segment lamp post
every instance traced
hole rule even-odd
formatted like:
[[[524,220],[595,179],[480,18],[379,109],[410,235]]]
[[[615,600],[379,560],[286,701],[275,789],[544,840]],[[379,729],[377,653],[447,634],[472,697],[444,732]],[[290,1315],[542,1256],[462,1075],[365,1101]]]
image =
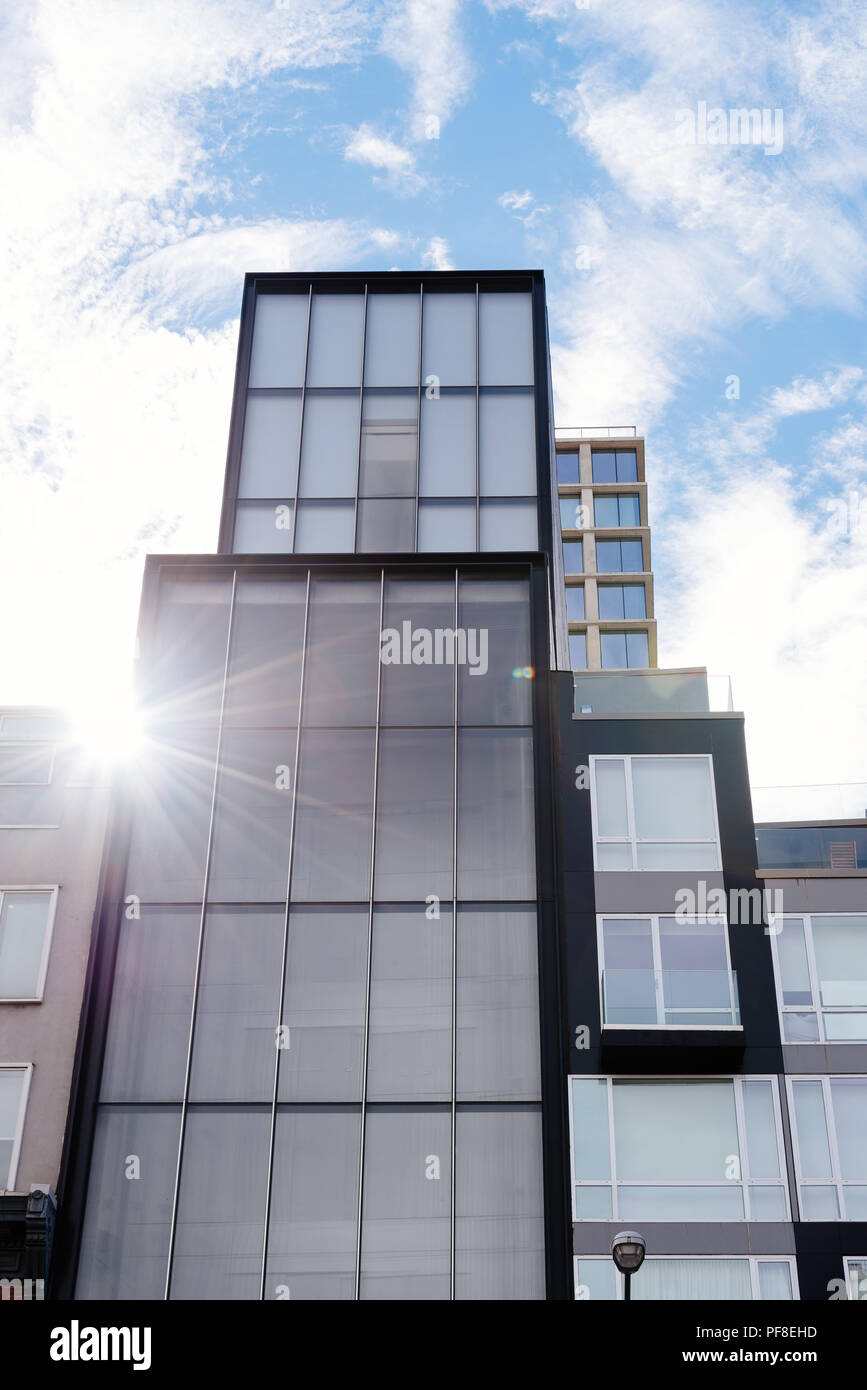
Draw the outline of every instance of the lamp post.
[[[624,1301],[630,1301],[631,1295],[630,1285],[631,1275],[640,1268],[645,1256],[646,1243],[642,1235],[634,1231],[622,1231],[615,1236],[611,1246],[611,1253],[616,1267],[624,1276]]]

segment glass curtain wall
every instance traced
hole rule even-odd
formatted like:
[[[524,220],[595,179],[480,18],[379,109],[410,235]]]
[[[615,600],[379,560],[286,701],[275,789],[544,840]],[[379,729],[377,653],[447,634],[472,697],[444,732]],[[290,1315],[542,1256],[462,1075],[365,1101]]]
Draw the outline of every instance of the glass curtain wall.
[[[133,821],[76,1294],[84,1299],[523,1299],[544,1297],[530,613],[527,571],[438,568],[415,573],[354,567],[343,572],[295,569],[276,577],[163,578],[151,668],[151,745],[135,776]]]

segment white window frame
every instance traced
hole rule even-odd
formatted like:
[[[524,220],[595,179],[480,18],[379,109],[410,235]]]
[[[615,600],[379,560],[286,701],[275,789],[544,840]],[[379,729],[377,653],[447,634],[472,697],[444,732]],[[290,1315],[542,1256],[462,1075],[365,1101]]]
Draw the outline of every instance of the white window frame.
[[[660,921],[665,918],[675,919],[675,913],[619,913],[605,912],[597,915],[597,952],[599,979],[600,1018],[604,1029],[669,1031],[678,1030],[720,1031],[743,1032],[743,1024],[715,1022],[701,1024],[691,1023],[680,1024],[665,1022],[664,1015],[666,1011],[662,989],[663,968],[661,960]],[[657,1019],[656,1023],[612,1023],[605,1020],[604,981],[604,921],[635,919],[649,920],[651,925],[651,938]],[[712,914],[693,914],[689,919],[697,924],[722,926],[729,983],[729,1014],[734,1017],[736,1007],[734,973],[732,969],[729,933],[727,917],[721,924]],[[685,1010],[694,1013],[697,1009]]]
[[[0,981],[0,1003],[42,1002],[56,916],[59,888],[58,884],[48,885],[11,885],[1,884],[0,889],[0,909],[2,909],[4,897],[8,893],[50,893],[51,897],[43,942],[43,949],[37,981],[36,992],[32,995],[8,995],[3,992],[2,978]]]
[[[829,1039],[825,1034],[824,1013],[839,1014],[867,1014],[867,1005],[826,1006],[821,1003],[819,974],[814,950],[812,918],[816,916],[855,917],[863,919],[867,935],[867,912],[787,912],[769,916],[769,922],[774,970],[774,977],[781,1031],[783,1035],[785,1015],[813,1014],[817,1019],[818,1038],[811,1040],[789,1041],[782,1036],[783,1045],[797,1046],[838,1045],[867,1043],[867,1032],[863,1039]],[[777,923],[783,923],[781,930],[785,930],[785,921],[801,921],[804,925],[804,936],[809,982],[813,1003],[801,1005],[788,1005],[783,1002],[784,993],[777,941],[779,933],[775,929]]]
[[[620,754],[590,755],[591,812],[594,866],[596,872],[624,873],[629,872],[651,873],[656,872],[679,872],[676,868],[659,870],[640,867],[637,863],[637,844],[693,844],[713,847],[716,859],[715,865],[701,870],[686,869],[682,871],[699,874],[722,871],[722,863],[716,790],[712,754],[673,754],[661,753],[640,755]],[[676,758],[702,759],[709,765],[711,796],[715,840],[666,840],[658,836],[638,838],[636,834],[632,769],[632,762]],[[605,762],[619,762],[624,764],[626,793],[627,833],[625,837],[600,837],[598,831],[596,765]],[[598,845],[629,845],[632,863],[630,868],[606,869],[598,864]]]
[[[571,1206],[573,1223],[627,1220],[618,1215],[618,1185],[616,1157],[613,1095],[613,1082],[726,1081],[733,1085],[741,1175],[739,1180],[725,1180],[715,1183],[704,1180],[691,1182],[683,1181],[636,1180],[620,1181],[620,1186],[682,1189],[716,1187],[723,1189],[735,1186],[741,1188],[744,1216],[733,1219],[715,1218],[721,1224],[731,1225],[760,1220],[751,1214],[750,1192],[752,1188],[778,1187],[784,1192],[785,1214],[776,1219],[790,1222],[792,1218],[778,1079],[774,1074],[750,1074],[742,1075],[711,1074],[673,1075],[646,1074],[616,1075],[595,1073],[570,1075],[568,1089]],[[608,1181],[576,1179],[574,1163],[573,1081],[606,1080],[610,1172]],[[742,1088],[744,1082],[770,1082],[774,1114],[778,1163],[781,1176],[776,1182],[768,1179],[751,1179],[749,1172],[749,1157]],[[575,1197],[577,1187],[608,1189],[611,1194],[611,1215],[606,1217],[582,1217],[577,1214]]]
[[[851,1292],[850,1267],[854,1265],[864,1264],[867,1268],[867,1256],[850,1256],[843,1257],[844,1279],[847,1292],[847,1298],[851,1301],[866,1301],[854,1299]]]
[[[730,1260],[747,1261],[749,1265],[751,1296],[752,1301],[761,1301],[758,1266],[764,1263],[789,1265],[792,1291],[792,1301],[801,1301],[797,1273],[797,1261],[794,1255],[771,1255],[755,1256],[742,1254],[720,1253],[699,1255],[671,1254],[646,1256],[645,1262],[668,1261],[687,1261]],[[577,1291],[579,1287],[578,1262],[608,1263],[611,1257],[596,1255],[575,1255],[573,1261],[573,1279],[576,1301],[593,1301],[579,1299]],[[617,1301],[623,1301],[623,1275],[615,1268],[615,1277],[617,1292]],[[685,1300],[652,1300],[657,1301],[689,1301]]]
[[[43,781],[14,782],[6,781],[0,782],[0,791],[5,787],[25,786],[32,787],[48,787],[53,784],[56,765],[57,743],[44,739],[28,740],[21,738],[0,738],[0,747],[23,747],[27,748],[42,747],[50,749],[50,760],[47,780]],[[0,825],[0,830],[15,829],[59,829],[57,822],[49,823],[45,822],[37,824],[21,822],[5,822]]]
[[[23,1078],[17,1119],[9,1170],[5,1178],[6,1191],[14,1191],[16,1182],[26,1113],[33,1070],[33,1063],[0,1063],[0,1072],[12,1071],[23,1074]],[[0,1181],[0,1191],[5,1185]],[[0,1172],[0,1178],[5,1176]]]
[[[787,1097],[791,1122],[791,1134],[800,1220],[828,1219],[842,1222],[858,1219],[848,1217],[844,1193],[846,1187],[867,1187],[867,1171],[862,1179],[844,1179],[841,1173],[831,1089],[831,1080],[861,1079],[867,1082],[867,1073],[848,1073],[816,1074],[787,1074],[786,1079]],[[794,1097],[794,1082],[821,1082],[827,1136],[832,1173],[828,1178],[802,1177],[797,1118]],[[835,1218],[810,1218],[805,1215],[801,1198],[801,1187],[833,1187],[836,1192],[839,1215]]]

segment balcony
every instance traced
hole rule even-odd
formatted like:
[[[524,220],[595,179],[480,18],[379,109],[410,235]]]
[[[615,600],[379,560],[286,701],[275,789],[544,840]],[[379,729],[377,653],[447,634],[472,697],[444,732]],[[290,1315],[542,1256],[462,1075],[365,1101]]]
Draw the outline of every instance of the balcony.
[[[867,819],[847,822],[759,824],[755,831],[759,870],[807,870],[845,877],[847,873],[867,871]]]
[[[574,671],[574,715],[611,715],[684,714],[731,713],[733,709],[730,677],[709,675],[704,668],[662,670],[656,669],[611,672],[601,671]]]
[[[637,437],[636,426],[610,426],[586,427],[555,427],[555,439],[557,443],[564,443],[572,441],[614,439],[633,439]]]
[[[616,969],[602,971],[602,1022],[605,1029],[742,1029],[736,972],[724,970],[627,970]]]

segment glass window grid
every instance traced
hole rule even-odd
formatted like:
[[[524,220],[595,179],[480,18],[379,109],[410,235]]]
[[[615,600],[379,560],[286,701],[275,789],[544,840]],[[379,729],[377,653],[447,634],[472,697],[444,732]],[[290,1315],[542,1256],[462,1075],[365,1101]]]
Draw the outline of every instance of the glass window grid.
[[[591,807],[594,854],[594,868],[600,872],[653,872],[653,870],[640,868],[637,861],[637,846],[642,843],[655,844],[684,844],[713,845],[716,857],[714,868],[704,871],[711,872],[722,870],[720,845],[718,813],[712,755],[695,754],[681,755],[690,758],[703,758],[709,765],[711,796],[714,818],[715,840],[668,840],[663,836],[645,837],[636,837],[635,827],[632,764],[642,758],[658,756],[671,757],[679,755],[591,755],[590,761],[591,777]],[[623,763],[625,772],[628,832],[626,837],[600,836],[598,830],[597,799],[595,766],[602,761]],[[631,869],[607,870],[598,865],[597,847],[601,844],[621,844],[630,846],[632,859]]]
[[[601,575],[624,574],[641,574],[649,572],[646,567],[646,556],[644,540],[637,537],[633,537],[623,540],[607,535],[596,537],[597,555],[597,573]],[[599,568],[599,548],[602,544],[607,547],[617,547],[619,560],[618,568],[612,570]],[[630,546],[641,545],[641,569],[635,570],[624,567],[624,545]]]
[[[248,387],[246,397],[265,395],[301,395],[301,421],[297,444],[298,452],[294,491],[279,497],[249,499],[234,495],[233,530],[239,508],[247,504],[269,504],[275,507],[288,507],[292,509],[291,535],[287,546],[279,553],[294,553],[299,502],[324,500],[313,495],[301,496],[301,461],[303,449],[305,404],[308,393],[339,390],[358,397],[358,436],[354,495],[344,499],[353,503],[354,512],[353,533],[355,537],[355,554],[358,550],[363,399],[366,391],[381,391],[384,395],[408,388],[366,387],[365,380],[368,286],[364,290],[361,354],[361,388],[308,387],[306,367],[309,359],[311,318],[314,289],[312,284],[309,289],[305,353],[305,374],[301,388]],[[462,497],[421,499],[422,504],[426,501],[459,503],[464,502],[475,503],[475,550],[480,551],[480,505],[496,494],[480,494],[479,403],[481,393],[492,394],[509,388],[508,384],[484,387],[480,382],[479,300],[481,288],[477,282],[474,294],[475,358],[475,382],[466,384],[475,392],[475,494]],[[419,504],[420,443],[422,424],[422,393],[425,387],[423,356],[424,340],[424,305],[425,291],[423,283],[419,291],[419,315],[417,413],[413,539],[409,552],[418,553],[419,527]],[[442,386],[440,393],[466,393],[467,386],[454,387]],[[535,393],[535,388],[520,382],[511,389]],[[538,508],[538,497],[513,498],[509,500],[531,502]]]
[[[697,1262],[716,1260],[747,1262],[749,1266],[751,1295],[752,1301],[761,1301],[759,1266],[785,1264],[789,1268],[792,1290],[792,1301],[799,1301],[800,1297],[797,1276],[797,1261],[795,1256],[785,1255],[752,1256],[724,1254],[714,1255],[679,1255],[647,1256],[644,1263],[653,1262],[663,1263],[670,1260]],[[608,1256],[581,1255],[574,1257],[574,1284],[576,1301],[591,1301],[579,1297],[580,1282],[579,1275],[579,1263],[614,1264]],[[614,1266],[614,1275],[618,1302],[624,1299],[623,1275]],[[636,1280],[640,1278],[640,1270],[635,1276]]]
[[[20,1089],[18,1107],[13,1132],[9,1134],[0,1134],[0,1140],[13,1140],[8,1170],[4,1172],[0,1167],[0,1189],[15,1190],[20,1152],[33,1068],[33,1064],[17,1065],[0,1063],[0,1075],[13,1075],[19,1078]]]
[[[569,1077],[569,1118],[572,1218],[574,1222],[621,1220],[618,1211],[618,1187],[683,1189],[717,1187],[722,1191],[737,1187],[742,1190],[744,1215],[736,1221],[749,1221],[757,1219],[751,1215],[750,1190],[772,1187],[781,1190],[785,1196],[785,1215],[779,1219],[787,1221],[791,1218],[779,1091],[776,1076],[753,1074],[731,1077],[711,1074],[691,1077],[675,1076],[605,1076],[598,1073]],[[722,1080],[733,1084],[739,1155],[740,1179],[725,1179],[715,1184],[705,1179],[693,1182],[634,1179],[624,1180],[617,1177],[613,1088],[615,1079],[618,1083],[629,1082]],[[609,1179],[577,1179],[574,1167],[574,1133],[573,1082],[590,1081],[606,1081],[608,1126]],[[748,1144],[743,1095],[743,1084],[752,1082],[770,1082],[774,1113],[776,1146],[780,1177],[776,1180],[750,1177]],[[611,1217],[582,1217],[577,1214],[577,1188],[591,1188],[607,1190],[611,1192]]]
[[[451,916],[452,950],[451,1003],[451,1096],[449,1104],[430,1103],[423,1098],[403,1102],[367,1101],[367,1079],[370,1044],[371,974],[374,914],[381,908],[392,910],[402,905],[373,898],[376,838],[372,832],[369,899],[355,904],[343,901],[332,905],[344,910],[355,906],[367,912],[367,962],[361,1103],[341,1103],[330,1100],[289,1103],[280,1099],[280,1050],[276,1045],[267,1189],[264,1212],[260,1299],[276,1296],[267,1286],[269,1258],[268,1241],[274,1149],[278,1117],[313,1108],[360,1115],[361,1143],[358,1160],[358,1194],[356,1217],[355,1298],[361,1297],[364,1154],[367,1111],[439,1111],[450,1114],[450,1150],[447,1166],[450,1184],[449,1299],[456,1298],[456,1264],[455,1139],[458,1115],[480,1109],[507,1115],[522,1111],[540,1112],[540,1099],[480,1099],[469,1095],[459,1097],[457,1086],[457,948],[458,914],[462,907],[483,908],[486,903],[457,897],[457,783],[459,732],[475,728],[533,728],[529,725],[489,725],[459,724],[459,664],[454,665],[452,721],[449,725],[424,725],[425,729],[448,727],[453,730],[452,897],[441,901]],[[203,895],[201,905],[182,1101],[100,1101],[100,1110],[145,1108],[180,1114],[180,1129],[163,1297],[170,1299],[187,1116],[216,1109],[263,1111],[262,1101],[189,1101],[206,913],[209,908],[231,906],[207,897],[223,732],[236,732],[240,726],[224,720],[239,577],[238,569],[233,572],[213,779]],[[278,903],[256,902],[257,909],[281,905],[285,912],[283,943],[283,988],[275,1029],[284,1017],[286,964],[292,913],[308,908],[325,909],[330,903],[291,900],[291,872],[297,803],[295,773],[298,767],[302,730],[323,728],[304,719],[305,672],[309,638],[312,576],[331,573],[329,566],[311,566],[306,572],[306,602],[297,716],[291,728],[296,738],[286,898]],[[382,665],[377,663],[374,781],[371,816],[376,827],[379,746],[381,733],[417,725],[380,724]],[[387,568],[376,566],[369,573],[378,573],[380,590],[379,628],[383,628],[386,578],[400,572],[399,561]],[[441,570],[454,576],[454,623],[459,623],[462,577],[473,578],[474,571]],[[488,904],[493,911],[519,907],[537,909],[537,899],[518,902],[499,901]],[[142,907],[163,907],[172,905],[147,901]],[[414,901],[407,905],[416,912],[425,906]]]
[[[783,1042],[787,1042],[784,1032],[786,1015],[809,1015],[816,1020],[818,1036],[814,1039],[797,1039],[797,1045],[858,1042],[858,1039],[828,1038],[826,1034],[825,1015],[867,1014],[867,1002],[860,1005],[826,1005],[821,1002],[820,977],[815,956],[812,925],[812,916],[849,917],[862,920],[865,933],[867,933],[867,913],[823,912],[814,914],[806,913],[787,913],[769,917],[770,932],[779,1015]],[[803,923],[805,948],[810,990],[813,1002],[801,1004],[785,1004],[778,943],[779,932],[775,929],[779,923],[783,932],[787,921]],[[867,1042],[867,1029],[862,1040]]]
[[[607,532],[618,528],[628,530],[634,529],[642,525],[641,518],[640,494],[636,492],[620,493],[600,492],[594,494],[594,528]],[[598,518],[598,502],[606,497],[616,502],[617,520],[610,523],[601,522]],[[638,521],[624,519],[624,512],[628,511],[624,506],[624,502],[635,503],[638,514]]]
[[[602,657],[602,669],[612,670],[625,669],[646,669],[649,663],[649,634],[647,629],[639,628],[622,630],[602,624],[600,638]],[[609,663],[605,661],[606,651],[605,637],[624,637],[625,663]],[[635,661],[631,660],[636,646],[641,646],[640,656],[648,659]],[[644,643],[629,640],[644,637]]]
[[[637,449],[592,449],[591,454],[591,465],[592,479],[594,483],[630,483],[639,481],[637,463]],[[596,460],[601,457],[614,459],[615,479],[596,478]]]
[[[661,957],[660,922],[673,914],[615,913],[606,912],[597,916],[597,945],[599,969],[600,1015],[605,1028],[672,1031],[681,1028],[700,1031],[726,1029],[730,1031],[742,1031],[742,1024],[722,1020],[702,1024],[692,1023],[680,1024],[666,1022],[664,1015],[679,1011],[666,1005],[661,990],[656,988],[657,1023],[611,1023],[605,1021],[604,992],[604,921],[633,920],[641,919],[651,923],[652,971],[656,982],[660,982],[664,971]],[[729,978],[729,1009],[717,1011],[736,1018],[738,1003],[734,976],[732,971],[728,922],[721,923],[710,917],[698,914],[689,920],[691,924],[720,928],[725,949],[726,968]],[[695,1013],[701,1010],[694,1008],[682,1008],[683,1012]]]
[[[57,885],[49,885],[37,886],[33,885],[17,886],[4,885],[0,890],[0,920],[2,920],[2,912],[6,895],[28,893],[51,894],[43,932],[43,940],[41,958],[34,994],[28,995],[9,995],[4,987],[2,973],[0,973],[0,1002],[42,1001],[57,907],[58,889]]]
[[[825,1216],[815,1219],[844,1221],[848,1219],[845,1198],[847,1188],[867,1188],[867,1172],[859,1179],[846,1179],[842,1177],[832,1098],[831,1081],[855,1079],[857,1074],[848,1074],[837,1076],[814,1074],[785,1076],[791,1122],[791,1136],[799,1203],[802,1209],[799,1220],[811,1219],[805,1214],[802,1188],[819,1188],[833,1190],[836,1196],[838,1214],[836,1218]],[[823,1106],[832,1176],[823,1178],[802,1175],[798,1127],[794,1096],[794,1087],[797,1082],[811,1082],[821,1084]],[[856,1079],[866,1079],[863,1075]]]
[[[640,582],[630,584],[601,582],[597,582],[597,592],[599,597],[600,617],[600,623],[604,626],[610,623],[629,622],[642,622],[647,620],[647,590],[645,584]],[[626,595],[624,591],[628,588],[641,591],[643,612],[633,617],[626,617]],[[601,617],[601,598],[603,590],[608,595],[618,594],[620,612],[614,617]]]

